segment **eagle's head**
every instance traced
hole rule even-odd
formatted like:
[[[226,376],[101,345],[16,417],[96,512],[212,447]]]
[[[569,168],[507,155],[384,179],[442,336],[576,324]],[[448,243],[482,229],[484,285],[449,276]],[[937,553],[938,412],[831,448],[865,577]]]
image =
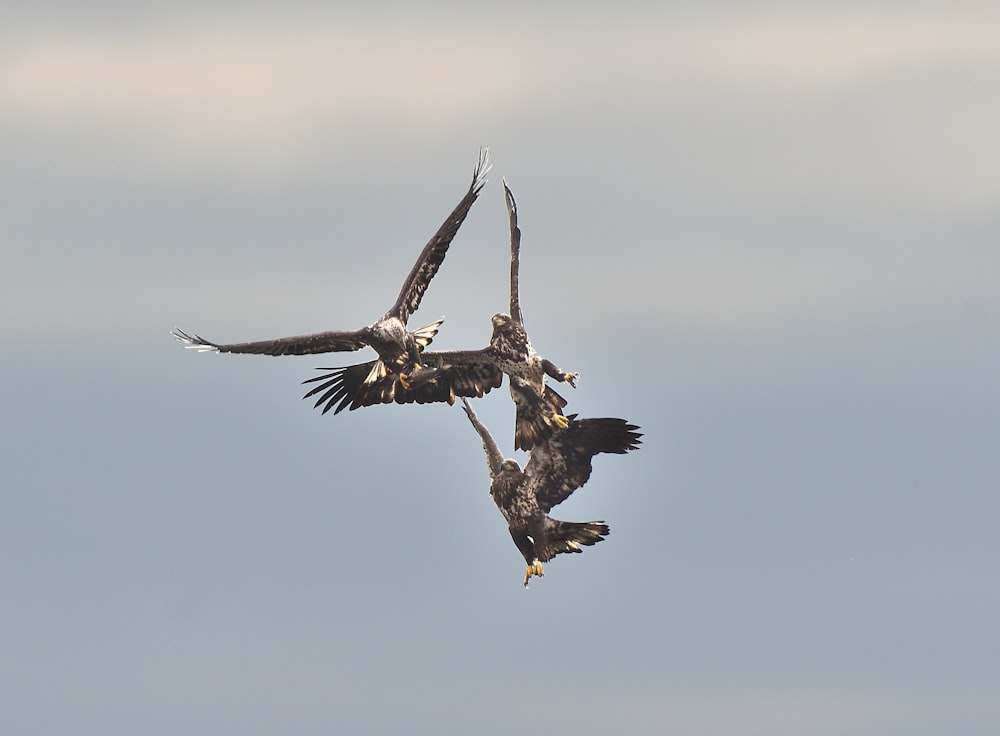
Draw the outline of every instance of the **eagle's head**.
[[[514,320],[507,314],[498,313],[492,317],[493,331],[491,345],[504,357],[514,360],[524,360],[528,349],[527,337],[521,324]]]
[[[513,472],[520,473],[521,469],[517,461],[513,459],[509,458],[504,458],[501,464],[501,472]]]
[[[377,321],[368,328],[369,336],[369,343],[378,353],[380,358],[386,365],[391,373],[405,373],[412,369],[412,363],[419,355],[414,339],[401,320],[394,316],[383,318]]]

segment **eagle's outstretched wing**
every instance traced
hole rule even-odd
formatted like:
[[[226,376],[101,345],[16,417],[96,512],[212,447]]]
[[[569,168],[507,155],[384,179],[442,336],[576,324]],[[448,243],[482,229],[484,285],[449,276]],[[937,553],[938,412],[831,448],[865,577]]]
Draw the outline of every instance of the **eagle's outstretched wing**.
[[[406,279],[394,305],[385,315],[371,325],[357,330],[337,330],[262,341],[227,344],[218,344],[179,329],[172,330],[172,335],[187,347],[202,351],[260,354],[276,356],[355,351],[367,346],[374,347],[387,371],[402,372],[418,361],[419,349],[429,343],[441,321],[411,333],[405,329],[408,319],[417,307],[431,280],[438,270],[453,239],[486,181],[485,176],[489,168],[488,149],[482,148],[469,190],[435,235],[425,246]]]
[[[413,312],[417,309],[424,294],[445,257],[447,250],[486,182],[486,176],[490,168],[488,148],[482,148],[473,175],[472,182],[467,193],[423,249],[402,287],[395,303],[387,314],[397,316],[405,325]]]
[[[510,270],[510,316],[517,323],[523,325],[523,317],[519,302],[519,253],[521,233],[518,223],[516,202],[505,180],[502,181],[509,218],[511,259]]]
[[[302,398],[308,398],[319,394],[313,407],[323,406],[323,414],[333,409],[335,414],[347,408],[352,411],[360,407],[391,403],[454,403],[456,397],[479,397],[501,385],[503,374],[495,364],[491,347],[479,350],[467,351],[425,351],[421,356],[426,367],[413,372],[405,384],[397,374],[374,375],[375,361],[338,368],[318,368],[330,372],[307,380],[302,383],[320,383]]]
[[[500,474],[503,461],[503,456],[492,436],[486,427],[479,419],[466,398],[462,397],[463,408],[470,421],[479,434],[481,438],[486,457],[491,479],[495,479]]]
[[[262,341],[227,344],[216,344],[197,335],[189,334],[177,328],[170,332],[176,339],[184,343],[184,347],[202,351],[259,354],[276,356],[287,355],[301,355],[331,352],[349,352],[358,350],[369,345],[369,328],[351,331],[329,331]]]
[[[559,504],[587,482],[592,471],[592,458],[599,453],[610,453],[621,454],[637,449],[642,435],[636,431],[639,427],[619,418],[576,419],[576,415],[569,415],[569,426],[564,430],[554,433],[534,446],[524,472],[529,477],[528,489],[537,499],[539,508],[546,513],[554,506]]]

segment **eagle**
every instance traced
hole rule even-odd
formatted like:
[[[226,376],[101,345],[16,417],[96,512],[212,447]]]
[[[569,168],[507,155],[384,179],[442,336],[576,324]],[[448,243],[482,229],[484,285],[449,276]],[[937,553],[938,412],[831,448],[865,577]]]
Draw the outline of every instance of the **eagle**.
[[[187,347],[200,351],[261,354],[277,356],[356,351],[366,346],[374,348],[378,354],[378,359],[367,364],[370,368],[362,383],[372,384],[391,375],[405,383],[407,374],[420,366],[420,354],[437,333],[443,318],[410,332],[407,328],[409,317],[417,309],[424,294],[443,261],[450,245],[486,182],[486,176],[490,168],[488,148],[482,148],[468,191],[423,249],[405,281],[394,304],[383,316],[368,326],[355,330],[335,330],[270,340],[229,344],[218,344],[176,328],[170,333]]]
[[[374,366],[372,362],[337,368],[318,368],[330,372],[304,381],[319,384],[305,394],[304,399],[319,394],[313,407],[323,406],[323,413],[394,402],[398,404],[444,402],[453,404],[457,397],[480,397],[501,385],[504,373],[508,376],[511,396],[516,406],[515,449],[529,450],[539,441],[553,432],[568,427],[562,411],[567,401],[546,384],[546,376],[575,387],[578,374],[563,372],[551,361],[540,356],[532,346],[525,329],[519,301],[519,256],[521,233],[517,223],[517,205],[512,193],[504,180],[503,185],[509,217],[511,242],[510,314],[499,313],[492,316],[493,331],[489,346],[478,350],[428,351],[423,353],[423,366],[404,381],[395,375],[387,374],[374,380],[370,379]]]
[[[576,522],[559,521],[548,516],[549,511],[586,483],[592,473],[592,458],[599,453],[623,454],[636,449],[641,442],[638,426],[618,418],[577,419],[577,415],[568,415],[566,429],[548,436],[535,445],[523,470],[514,459],[504,458],[488,430],[480,421],[467,399],[462,397],[463,407],[470,421],[481,437],[491,479],[490,494],[507,523],[511,537],[527,564],[524,580],[525,588],[532,576],[543,576],[543,563],[562,553],[580,553],[582,546],[591,546],[604,539],[611,531],[604,521]]]

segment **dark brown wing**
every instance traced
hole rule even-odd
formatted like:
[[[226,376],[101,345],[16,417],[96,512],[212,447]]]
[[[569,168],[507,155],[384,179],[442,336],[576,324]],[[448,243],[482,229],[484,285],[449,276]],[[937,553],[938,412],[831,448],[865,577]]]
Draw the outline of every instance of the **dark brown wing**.
[[[388,374],[370,383],[365,382],[375,365],[375,361],[335,369],[318,368],[332,372],[306,380],[302,383],[319,383],[302,398],[308,398],[318,394],[314,407],[323,406],[323,414],[333,409],[336,414],[346,408],[352,411],[360,407],[391,403],[454,403],[456,397],[479,397],[501,385],[503,373],[496,367],[492,348],[474,351],[427,351],[420,355],[426,367],[411,374],[413,383],[407,388],[396,374]]]
[[[576,415],[570,415],[570,425],[564,430],[554,433],[534,447],[524,473],[529,477],[527,490],[536,496],[540,508],[546,513],[586,483],[592,472],[592,458],[599,453],[612,453],[621,454],[637,449],[642,435],[636,431],[639,427],[619,418],[576,419]]]
[[[480,436],[486,457],[491,479],[495,479],[500,473],[503,460],[503,456],[487,428],[481,422],[466,398],[462,396],[462,402],[464,410],[470,421]]]
[[[263,354],[272,356],[313,354],[331,352],[349,352],[358,350],[369,345],[367,328],[354,331],[330,331],[270,340],[229,344],[217,344],[175,328],[171,333],[178,340],[185,343],[185,347],[202,351],[213,351],[227,353]]]
[[[447,251],[451,243],[486,182],[486,175],[490,169],[488,149],[484,148],[480,152],[479,160],[474,170],[472,182],[467,193],[423,249],[402,287],[395,303],[388,313],[396,316],[406,324],[410,316],[418,307],[425,292],[444,259]]]
[[[510,316],[517,323],[523,325],[523,317],[519,302],[519,252],[521,236],[521,232],[518,226],[516,202],[511,191],[503,179],[503,185],[509,218],[511,259],[510,270]]]

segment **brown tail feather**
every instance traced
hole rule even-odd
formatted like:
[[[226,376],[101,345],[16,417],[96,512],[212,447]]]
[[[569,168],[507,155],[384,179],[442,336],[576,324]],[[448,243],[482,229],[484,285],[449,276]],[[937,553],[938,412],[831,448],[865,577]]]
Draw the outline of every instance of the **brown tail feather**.
[[[602,521],[580,522],[568,522],[547,518],[544,544],[538,545],[536,540],[535,550],[539,560],[547,561],[556,555],[562,553],[577,553],[582,552],[581,546],[591,546],[603,540],[610,532],[609,527]]]
[[[560,428],[553,417],[563,415],[562,409],[567,403],[563,397],[546,385],[543,397],[539,397],[532,389],[512,382],[510,389],[516,405],[515,432],[515,449],[528,450]]]

